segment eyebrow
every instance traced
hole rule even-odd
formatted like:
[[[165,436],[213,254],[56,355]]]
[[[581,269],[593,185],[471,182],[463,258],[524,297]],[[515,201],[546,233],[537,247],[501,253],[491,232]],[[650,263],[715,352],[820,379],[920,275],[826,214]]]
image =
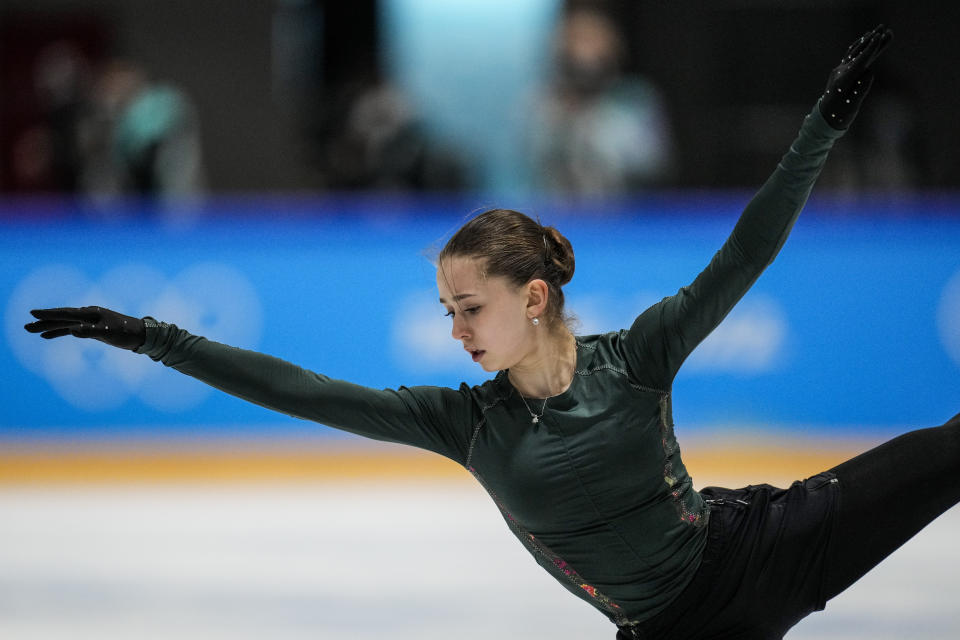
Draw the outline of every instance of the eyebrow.
[[[467,293],[463,293],[465,294],[460,294],[453,296],[453,301],[456,302],[466,298],[475,296],[477,294]],[[448,302],[442,297],[438,299],[442,303]]]

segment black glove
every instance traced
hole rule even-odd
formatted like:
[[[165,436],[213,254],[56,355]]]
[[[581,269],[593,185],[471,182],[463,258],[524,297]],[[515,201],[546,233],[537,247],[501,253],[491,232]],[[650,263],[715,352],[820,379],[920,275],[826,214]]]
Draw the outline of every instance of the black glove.
[[[60,308],[32,310],[31,314],[39,320],[24,326],[27,331],[33,333],[41,333],[41,338],[50,339],[70,334],[82,338],[93,338],[115,347],[134,350],[143,345],[146,337],[144,320],[124,315],[98,306],[89,306],[80,308]]]
[[[850,46],[840,64],[830,73],[825,91],[819,102],[820,113],[831,127],[838,130],[845,130],[854,119],[866,94],[869,90],[873,80],[873,76],[870,67],[892,40],[893,32],[881,24],[861,37]]]

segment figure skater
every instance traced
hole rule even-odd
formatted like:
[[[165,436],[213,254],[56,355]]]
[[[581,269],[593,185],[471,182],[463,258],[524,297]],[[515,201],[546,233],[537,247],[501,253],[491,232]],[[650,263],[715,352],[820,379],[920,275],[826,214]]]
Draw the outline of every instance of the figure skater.
[[[452,336],[484,370],[498,373],[480,386],[372,389],[329,378],[263,354],[222,345],[150,317],[138,319],[98,307],[35,310],[27,330],[49,338],[72,335],[135,351],[238,397],[281,412],[379,440],[403,443],[435,452],[461,463],[489,492],[516,537],[563,586],[604,613],[618,628],[618,639],[781,638],[794,624],[841,592],[960,499],[960,415],[941,426],[910,432],[829,470],[784,489],[764,484],[735,489],[709,487],[696,491],[680,457],[671,414],[671,386],[678,369],[694,348],[716,327],[778,253],[807,198],[831,147],[852,121],[872,82],[870,67],[891,40],[891,32],[881,25],[855,41],[829,76],[826,89],[772,175],[745,208],[730,237],[692,283],[640,313],[630,328],[601,335],[575,336],[565,323],[563,286],[574,274],[572,246],[559,232],[513,210],[492,210],[479,214],[453,235],[436,260],[439,299],[452,321]],[[610,274],[632,282],[636,274]]]

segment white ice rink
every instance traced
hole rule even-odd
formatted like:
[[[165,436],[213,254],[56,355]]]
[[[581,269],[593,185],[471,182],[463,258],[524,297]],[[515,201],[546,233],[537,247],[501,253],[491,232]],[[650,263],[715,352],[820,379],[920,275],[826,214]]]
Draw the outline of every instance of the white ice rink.
[[[470,483],[402,482],[392,485],[258,485],[133,487],[9,487],[0,489],[0,636],[3,640],[139,638],[217,639],[382,638],[419,640],[508,638],[564,640],[614,638],[615,628],[591,608],[569,594],[536,565],[510,533],[485,492]],[[955,640],[960,632],[960,511],[954,508],[859,583],[795,629],[788,639]]]

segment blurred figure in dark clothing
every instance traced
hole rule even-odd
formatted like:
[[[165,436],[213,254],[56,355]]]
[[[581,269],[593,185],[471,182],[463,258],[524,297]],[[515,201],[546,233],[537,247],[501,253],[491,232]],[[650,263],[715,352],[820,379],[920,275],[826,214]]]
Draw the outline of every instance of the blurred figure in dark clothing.
[[[90,61],[72,42],[62,40],[51,43],[39,51],[32,69],[32,80],[36,109],[30,125],[16,133],[11,144],[11,165],[12,179],[7,187],[13,191],[33,193],[42,192],[75,192],[78,187],[81,162],[76,130],[89,109],[87,100],[91,78]]]
[[[325,186],[332,189],[360,189],[434,191],[454,191],[470,186],[463,154],[455,153],[429,134],[423,122],[403,92],[391,83],[379,79],[343,91],[340,108],[332,110],[321,136],[320,166]]]

